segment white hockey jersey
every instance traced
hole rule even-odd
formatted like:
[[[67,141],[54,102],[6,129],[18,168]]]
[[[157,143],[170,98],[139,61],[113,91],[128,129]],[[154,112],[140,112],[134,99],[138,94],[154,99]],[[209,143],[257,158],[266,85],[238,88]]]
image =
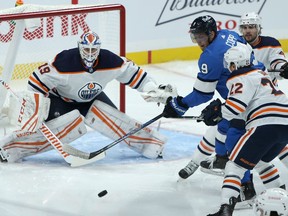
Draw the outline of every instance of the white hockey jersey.
[[[224,106],[222,106],[222,112],[223,118],[229,120],[240,117],[244,119],[246,123],[246,129],[263,125],[273,124],[288,125],[288,99],[280,89],[274,85],[268,73],[264,72],[253,67],[245,67],[232,72],[226,83],[229,90],[228,96]]]
[[[39,67],[33,72],[28,81],[29,90],[40,92],[46,95],[52,94],[59,97],[68,102],[88,102],[94,99],[105,87],[109,82],[115,79],[128,86],[141,92],[144,92],[144,87],[148,82],[150,87],[156,88],[156,82],[142,69],[132,62],[109,51],[104,49],[101,49],[100,53],[91,71],[85,68],[82,63],[78,48],[67,50],[65,50],[59,53],[55,58],[55,59],[44,64]]]
[[[256,59],[264,64],[267,69],[280,69],[280,68],[287,60],[281,46],[280,42],[276,39],[272,37],[264,36],[259,36],[259,41],[256,45],[252,46],[254,53]],[[269,72],[269,73],[274,83],[275,79],[283,79],[281,78],[283,77],[279,76],[279,72]]]

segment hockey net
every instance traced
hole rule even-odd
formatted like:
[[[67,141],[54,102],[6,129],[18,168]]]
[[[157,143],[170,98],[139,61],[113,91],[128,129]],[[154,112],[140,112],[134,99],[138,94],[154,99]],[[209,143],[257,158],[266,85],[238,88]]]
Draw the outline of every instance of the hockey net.
[[[102,47],[122,56],[125,56],[125,10],[123,6],[118,4],[81,6],[77,5],[55,6],[31,5],[26,4],[15,8],[0,10],[0,77],[18,91],[23,90],[27,88],[27,79],[35,68],[47,61],[54,58],[57,53],[63,50],[77,47],[77,42],[83,33],[89,30],[95,31],[100,37],[102,43]],[[125,113],[125,87],[114,80],[103,90],[119,108]],[[4,106],[7,105],[7,91],[1,84],[0,89],[0,112]]]

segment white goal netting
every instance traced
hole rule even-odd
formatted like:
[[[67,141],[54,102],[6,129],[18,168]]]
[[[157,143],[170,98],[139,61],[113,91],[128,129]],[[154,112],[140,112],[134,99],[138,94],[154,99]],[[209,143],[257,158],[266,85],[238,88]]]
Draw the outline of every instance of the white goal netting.
[[[77,42],[83,33],[89,30],[95,31],[100,36],[102,43],[102,48],[108,49],[120,55],[125,55],[125,11],[122,5],[98,5],[80,6],[76,5],[56,6],[30,5],[29,4],[9,9],[0,10],[0,78],[8,83],[18,91],[26,88],[26,80],[35,69],[46,61],[54,58],[57,53],[63,50],[77,47]],[[105,91],[116,105],[125,110],[125,99],[120,97],[125,97],[124,92],[120,93],[119,83],[115,82],[108,85]],[[0,111],[7,100],[6,89],[0,85]]]

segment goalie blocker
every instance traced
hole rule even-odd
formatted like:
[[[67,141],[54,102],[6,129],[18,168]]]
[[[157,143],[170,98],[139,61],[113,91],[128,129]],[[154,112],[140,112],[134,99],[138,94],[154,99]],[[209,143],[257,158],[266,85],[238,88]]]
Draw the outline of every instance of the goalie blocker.
[[[114,140],[118,139],[136,127],[141,125],[141,123],[131,118],[125,114],[110,106],[109,105],[98,100],[95,100],[89,110],[84,120],[87,125],[96,130],[102,134]],[[157,131],[153,130],[149,128],[145,128],[134,134],[121,142],[124,143],[130,148],[135,151],[148,158],[153,159],[157,158],[161,154],[165,144],[167,140],[164,136]]]

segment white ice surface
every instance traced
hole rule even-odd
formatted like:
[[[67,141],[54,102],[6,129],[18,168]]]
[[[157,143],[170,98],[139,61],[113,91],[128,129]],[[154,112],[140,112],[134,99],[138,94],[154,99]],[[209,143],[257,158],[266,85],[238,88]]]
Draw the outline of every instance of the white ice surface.
[[[192,120],[175,120],[161,118],[161,130],[169,139],[165,149],[163,159],[151,160],[146,159],[135,153],[123,145],[117,145],[108,150],[106,158],[93,164],[77,168],[70,168],[56,152],[52,151],[27,158],[20,163],[10,164],[0,164],[0,216],[7,216],[88,216],[204,216],[218,210],[220,203],[220,197],[222,178],[202,173],[198,169],[195,174],[185,181],[177,182],[179,170],[189,162],[189,158],[207,128],[203,123],[197,123]],[[142,66],[160,83],[171,83],[177,86],[179,94],[184,96],[192,90],[197,71],[196,62],[192,61],[180,61],[161,64]],[[145,122],[162,112],[163,106],[158,107],[151,103],[145,103],[136,90],[127,89],[127,114],[136,119]],[[113,141],[94,132],[90,131],[72,144],[78,148],[89,151],[97,150]],[[241,210],[233,212],[235,216],[253,216],[252,210]],[[288,181],[286,168],[276,160],[286,185]],[[199,115],[205,105],[189,110],[188,115]],[[257,193],[264,189],[256,174],[255,179]],[[109,193],[102,198],[98,198],[98,193],[106,189]],[[151,126],[157,129],[158,121]],[[284,81],[279,83],[286,89]]]

